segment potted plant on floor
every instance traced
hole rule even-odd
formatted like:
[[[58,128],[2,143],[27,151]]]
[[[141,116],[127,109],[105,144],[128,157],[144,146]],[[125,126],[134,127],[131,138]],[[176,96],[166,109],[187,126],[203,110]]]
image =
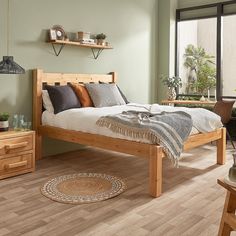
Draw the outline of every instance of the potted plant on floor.
[[[0,132],[3,131],[7,131],[9,128],[9,123],[8,118],[9,120],[9,114],[5,112],[1,113],[0,114]]]

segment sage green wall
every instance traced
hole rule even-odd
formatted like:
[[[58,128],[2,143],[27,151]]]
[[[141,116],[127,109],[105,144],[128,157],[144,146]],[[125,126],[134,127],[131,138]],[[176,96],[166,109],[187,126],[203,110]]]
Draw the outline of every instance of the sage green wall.
[[[0,75],[0,111],[6,111],[11,114],[18,113],[22,113],[30,117],[32,112],[32,81],[31,70],[34,68],[41,68],[49,72],[106,73],[112,71],[118,72],[118,83],[130,101],[141,102],[139,103],[155,102],[157,94],[156,83],[156,43],[157,39],[156,34],[157,0],[151,0],[79,0],[10,0],[10,54],[14,56],[15,60],[26,69],[26,75]],[[65,30],[69,32],[86,31],[97,33],[104,32],[108,37],[108,41],[114,46],[114,50],[105,50],[97,60],[93,59],[90,49],[71,47],[65,47],[60,56],[56,58],[50,44],[45,43],[47,30],[55,24],[59,24],[63,26]],[[1,37],[0,46],[0,57],[7,54],[6,46],[7,18],[7,0],[0,0],[0,33]],[[47,141],[46,154],[69,150],[76,147],[75,145],[61,145],[61,143]]]
[[[175,34],[175,12],[178,4],[178,0],[159,0],[158,3],[158,60],[157,58],[158,66],[157,78],[158,82],[158,102],[166,98],[166,87],[162,83],[160,79],[162,75],[170,76],[174,76],[175,62],[175,37],[173,37]]]

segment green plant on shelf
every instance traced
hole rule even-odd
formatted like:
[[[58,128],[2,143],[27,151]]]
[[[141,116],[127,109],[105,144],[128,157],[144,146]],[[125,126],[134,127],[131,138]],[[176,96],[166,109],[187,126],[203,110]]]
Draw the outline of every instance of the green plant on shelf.
[[[106,35],[102,33],[96,35],[96,39],[101,40],[105,40],[106,39]]]

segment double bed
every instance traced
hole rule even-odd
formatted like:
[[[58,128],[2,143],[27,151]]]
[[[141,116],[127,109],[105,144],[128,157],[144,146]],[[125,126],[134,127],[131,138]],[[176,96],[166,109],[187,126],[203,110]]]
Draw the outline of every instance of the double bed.
[[[117,134],[112,133],[111,131],[95,125],[97,119],[102,116],[108,114],[115,114],[123,111],[132,110],[145,111],[150,105],[143,106],[136,104],[130,104],[116,107],[94,108],[86,108],[72,109],[59,113],[55,115],[43,110],[42,95],[42,91],[45,84],[52,85],[66,85],[69,83],[97,83],[101,82],[110,83],[115,83],[117,77],[115,72],[104,75],[92,74],[74,74],[52,73],[47,73],[40,69],[34,69],[33,74],[33,126],[36,133],[36,159],[41,159],[42,147],[42,137],[47,136],[55,139],[82,144],[133,155],[145,158],[149,161],[149,192],[151,196],[156,197],[160,196],[162,192],[162,158],[165,157],[162,146],[152,144],[146,140],[136,140]],[[226,135],[225,128],[220,127],[211,132],[199,133],[196,129],[192,129],[191,134],[188,139],[184,144],[184,151],[213,141],[217,142],[217,164],[225,164]],[[68,118],[70,122],[65,122]],[[84,125],[79,125],[82,121]]]

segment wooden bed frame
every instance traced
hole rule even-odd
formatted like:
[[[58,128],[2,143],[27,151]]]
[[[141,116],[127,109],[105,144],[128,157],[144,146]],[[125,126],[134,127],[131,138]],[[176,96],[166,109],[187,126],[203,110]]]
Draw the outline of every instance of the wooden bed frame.
[[[113,138],[100,135],[81,132],[77,131],[67,130],[50,126],[42,125],[41,120],[43,110],[42,109],[42,92],[43,84],[58,85],[65,85],[69,82],[84,83],[104,81],[102,82],[111,82],[115,83],[117,78],[116,73],[112,72],[106,75],[90,74],[74,74],[52,73],[46,73],[40,69],[34,69],[33,74],[33,127],[36,132],[36,160],[42,158],[42,136],[48,136],[48,137],[65,141],[77,143],[84,145],[92,146],[100,148],[138,156],[148,159],[149,163],[149,194],[154,197],[159,197],[162,192],[162,159],[165,155],[161,146],[120,139]],[[217,164],[221,165],[225,163],[226,136],[226,132],[225,128],[220,128],[213,132],[194,135],[189,137],[184,146],[184,151],[213,141],[217,141]]]

